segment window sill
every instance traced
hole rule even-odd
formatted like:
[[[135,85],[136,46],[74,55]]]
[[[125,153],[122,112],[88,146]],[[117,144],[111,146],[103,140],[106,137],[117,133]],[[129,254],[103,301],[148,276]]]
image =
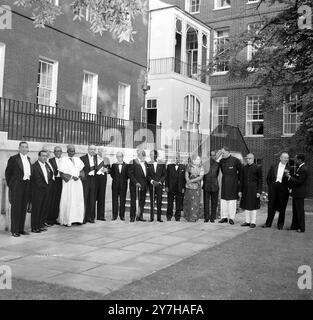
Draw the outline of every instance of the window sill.
[[[246,135],[243,137],[248,138],[257,138],[264,137],[264,135]]]
[[[188,12],[187,10],[188,13],[192,15],[196,14],[200,14],[200,11],[194,12]]]
[[[215,72],[210,75],[213,76],[225,75],[229,72],[227,71],[223,71],[219,72]]]
[[[249,2],[245,3],[248,5],[252,4],[256,4],[260,2],[259,0],[253,2]]]
[[[294,136],[295,133],[291,134],[284,134],[280,136],[283,138],[289,138],[293,136]]]
[[[230,6],[224,6],[226,7],[215,8],[211,11],[217,11],[222,10],[229,9],[232,7]]]

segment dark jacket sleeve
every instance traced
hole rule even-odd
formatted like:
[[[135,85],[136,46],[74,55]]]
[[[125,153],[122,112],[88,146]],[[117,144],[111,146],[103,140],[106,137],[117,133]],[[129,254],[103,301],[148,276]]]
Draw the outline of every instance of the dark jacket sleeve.
[[[9,188],[10,186],[11,188],[13,173],[14,175],[14,158],[12,157],[10,157],[8,161],[7,166],[5,172],[5,176],[6,182]]]
[[[169,164],[166,169],[165,182],[165,187],[168,188],[169,184]]]
[[[262,193],[263,183],[263,179],[262,168],[259,166],[257,166],[257,177],[258,175],[257,182],[257,193]]]
[[[299,173],[298,171],[299,176],[298,177],[294,176],[295,177],[291,176],[290,179],[293,183],[293,184],[297,185],[301,185],[302,184],[306,181],[307,175],[307,170],[299,170]]]
[[[162,172],[161,176],[160,181],[162,184],[165,182],[166,176],[166,164],[165,164],[163,165],[162,166]]]
[[[266,180],[267,182],[268,187],[270,185],[272,181],[272,176],[271,178],[272,172],[272,168],[274,167],[271,166],[268,172]]]

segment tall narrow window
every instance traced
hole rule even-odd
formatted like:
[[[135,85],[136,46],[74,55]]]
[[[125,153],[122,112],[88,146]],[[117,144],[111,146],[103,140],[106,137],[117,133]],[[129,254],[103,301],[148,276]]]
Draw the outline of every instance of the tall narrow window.
[[[298,102],[298,95],[294,94],[293,95],[289,95],[285,98],[284,102],[283,113],[283,134],[286,135],[291,135],[295,134],[301,124],[301,117],[302,115],[301,108]]]
[[[97,99],[98,75],[90,72],[84,71],[83,78],[82,91],[81,110],[82,112],[87,113],[96,114],[97,112]]]
[[[228,42],[229,38],[229,29],[225,29],[223,30],[219,30],[214,33],[214,51],[215,69],[214,71],[218,73],[221,72],[223,73],[228,71],[228,61],[222,56],[225,54],[226,46]]]
[[[190,27],[189,26],[187,33],[187,57],[188,61],[187,70],[187,75],[190,77],[197,75],[198,71],[198,36],[197,32],[194,28]]]
[[[174,71],[177,73],[181,73],[181,57],[182,39],[182,22],[180,19],[176,18],[176,23],[175,42],[175,58]]]
[[[37,85],[37,103],[39,106],[39,110],[41,110],[40,105],[47,106],[55,106],[57,94],[57,82],[58,66],[58,62],[55,62],[44,59],[40,59],[39,62],[38,76]]]
[[[216,97],[212,99],[212,112],[213,110],[212,119],[212,130],[213,130],[219,125],[227,125],[228,123],[229,116],[229,112],[228,97]]]
[[[0,43],[0,97],[4,96],[3,95],[3,89],[4,75],[5,57],[5,45],[4,43]]]
[[[201,113],[200,106],[200,102],[198,98],[193,95],[187,95],[184,99],[184,114],[183,125],[183,129],[189,131],[198,130],[200,125],[200,111]]]
[[[122,83],[119,83],[118,90],[118,104],[117,117],[125,120],[129,120],[130,99],[130,85]]]
[[[256,135],[263,135],[264,131],[264,127],[263,106],[263,100],[262,96],[256,95],[246,96],[246,134],[247,136]]]
[[[256,39],[253,44],[250,40],[247,47],[247,59],[248,61],[252,60],[252,59],[254,55],[257,51],[260,46],[260,41],[259,41]],[[259,31],[262,27],[262,23],[258,22],[254,23],[248,24],[248,33],[253,37],[257,36]]]

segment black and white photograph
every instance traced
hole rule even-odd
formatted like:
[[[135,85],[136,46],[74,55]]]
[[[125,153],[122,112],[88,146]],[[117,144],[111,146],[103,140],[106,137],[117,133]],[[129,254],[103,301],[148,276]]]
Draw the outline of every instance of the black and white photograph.
[[[67,317],[87,311],[89,316],[99,313],[100,318],[143,319],[150,317],[190,317],[208,319],[212,309],[224,310],[222,305],[213,306],[212,301],[265,300],[313,300],[313,0],[0,0],[0,300],[55,300],[65,305]],[[51,316],[60,308],[44,306],[44,314],[51,309]],[[66,305],[77,300],[96,304]]]

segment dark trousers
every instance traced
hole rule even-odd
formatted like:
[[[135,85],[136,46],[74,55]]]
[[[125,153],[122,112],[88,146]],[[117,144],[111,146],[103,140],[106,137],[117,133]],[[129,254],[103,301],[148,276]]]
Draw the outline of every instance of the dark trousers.
[[[85,216],[84,221],[87,222],[95,219],[95,203],[96,199],[95,188],[95,176],[87,176],[83,183],[84,198],[85,208]]]
[[[112,215],[113,219],[116,219],[118,217],[118,213],[120,218],[125,218],[125,205],[126,201],[127,185],[126,186],[112,186]]]
[[[285,218],[285,214],[287,203],[288,203],[289,195],[288,189],[287,189],[279,183],[275,182],[270,187],[268,199],[269,199],[268,204],[268,214],[267,219],[265,224],[267,227],[271,227],[276,211],[279,211],[279,215],[278,220],[277,227],[282,228],[284,224]]]
[[[130,220],[135,219],[136,216],[136,186],[131,184],[130,187],[131,206],[130,209]],[[140,212],[138,213],[137,214],[142,218],[143,218],[144,206],[145,206],[146,194],[147,189],[148,188],[144,187],[140,189],[139,190],[139,208]]]
[[[161,220],[162,208],[162,185],[156,186],[153,188],[154,187],[151,185],[149,185],[150,203],[150,219],[153,220],[154,220],[154,204],[156,201],[157,207],[157,219],[160,220]],[[154,189],[154,192],[153,194],[153,190]]]
[[[31,224],[31,229],[39,229],[43,227],[44,222],[46,222],[47,214],[49,207],[50,204],[49,199],[49,189],[48,187],[43,189],[34,188],[32,192],[33,192],[32,197],[32,203]]]
[[[97,206],[97,219],[104,219],[105,217],[105,198],[106,192],[107,178],[107,174],[103,174],[105,175],[96,175],[95,180],[96,178],[96,183],[95,181],[96,187],[95,187]]]
[[[305,219],[304,202],[304,198],[292,198],[292,218],[291,229],[293,230],[297,230],[299,229],[303,232],[305,232]]]
[[[204,200],[204,219],[205,221],[214,220],[216,219],[216,214],[218,202],[218,197],[219,191],[213,192],[208,191],[204,190],[203,192]],[[211,212],[210,209],[210,201],[211,203]]]
[[[30,181],[19,181],[14,184],[10,189],[11,216],[11,232],[14,233],[24,232],[25,221],[26,215],[27,205],[30,200]]]
[[[55,224],[59,215],[59,209],[61,196],[62,190],[62,178],[58,177],[56,177],[51,186],[50,208],[48,213],[47,222],[50,224]]]
[[[167,197],[167,202],[168,200],[167,207],[167,218],[170,219],[173,217],[173,210],[174,198],[175,200],[175,219],[177,220],[181,218],[181,213],[183,205],[183,200],[184,194],[181,192],[177,190],[169,190]]]

